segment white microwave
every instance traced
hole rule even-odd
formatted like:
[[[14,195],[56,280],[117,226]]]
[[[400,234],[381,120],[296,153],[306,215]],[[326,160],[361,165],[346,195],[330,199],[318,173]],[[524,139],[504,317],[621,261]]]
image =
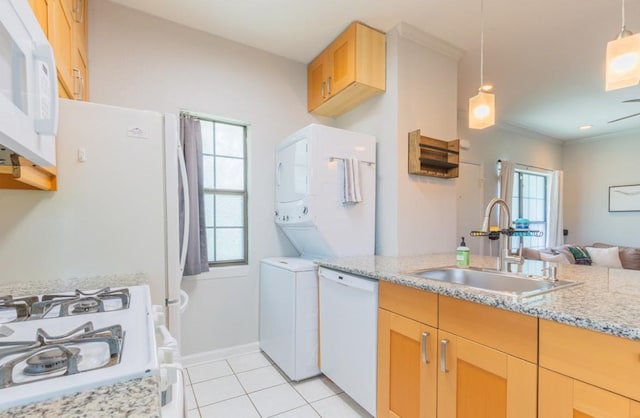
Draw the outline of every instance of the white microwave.
[[[55,145],[55,135],[57,131],[58,113],[58,90],[56,69],[53,51],[34,14],[26,0],[0,0],[0,144],[1,148],[21,156],[42,167],[54,167],[56,162]]]

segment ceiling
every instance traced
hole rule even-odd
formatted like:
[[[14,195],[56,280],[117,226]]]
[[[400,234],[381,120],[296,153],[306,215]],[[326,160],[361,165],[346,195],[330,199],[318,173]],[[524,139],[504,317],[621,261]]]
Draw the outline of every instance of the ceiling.
[[[568,140],[597,136],[640,127],[640,116],[611,124],[607,121],[640,112],[640,102],[621,103],[625,100],[640,98],[640,86],[604,92],[604,62],[606,43],[617,35],[621,25],[621,2],[609,0],[540,0],[534,1],[484,0],[485,32],[485,81],[495,85],[497,124],[539,133],[554,138]],[[176,0],[111,0],[126,6],[307,64],[352,21],[358,20],[386,32],[403,21],[467,51],[459,63],[458,109],[466,111],[469,97],[475,95],[479,86],[480,0]],[[633,32],[640,32],[640,0],[626,0],[626,27]],[[592,124],[592,130],[580,131],[578,126]]]

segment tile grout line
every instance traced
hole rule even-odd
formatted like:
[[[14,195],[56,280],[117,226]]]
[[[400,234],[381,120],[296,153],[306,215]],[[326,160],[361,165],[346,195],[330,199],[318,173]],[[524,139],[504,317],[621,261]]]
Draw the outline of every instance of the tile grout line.
[[[196,406],[191,410],[196,410],[198,415],[202,418],[202,408],[245,396],[247,397],[253,409],[260,418],[276,417],[279,415],[288,413],[295,410],[309,406],[317,416],[322,417],[319,411],[312,403],[317,402],[341,395],[345,392],[339,389],[339,392],[330,394],[316,399],[311,403],[297,387],[300,382],[295,382],[289,379],[271,360],[268,356],[262,354],[269,364],[237,372],[226,359],[217,361],[224,361],[231,372],[231,374],[204,380],[194,384],[189,373],[187,367],[187,374],[190,385],[185,384],[185,388],[190,386]],[[250,395],[280,386],[288,385],[296,392],[304,402],[304,404],[284,411],[281,411],[273,415],[265,416],[260,412]],[[193,388],[195,384],[203,383],[230,376],[233,376],[242,389],[244,394],[217,401],[201,407]],[[242,383],[238,376],[240,374],[246,373],[266,368],[272,366],[284,379],[283,383],[276,384],[259,389],[252,392],[248,392],[246,387]]]

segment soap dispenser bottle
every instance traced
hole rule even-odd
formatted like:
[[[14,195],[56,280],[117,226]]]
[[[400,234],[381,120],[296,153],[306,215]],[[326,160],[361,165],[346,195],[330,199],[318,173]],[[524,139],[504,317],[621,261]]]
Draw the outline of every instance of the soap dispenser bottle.
[[[461,242],[459,246],[456,251],[456,263],[457,267],[462,268],[468,268],[470,263],[470,249],[467,247],[463,237],[461,237]]]

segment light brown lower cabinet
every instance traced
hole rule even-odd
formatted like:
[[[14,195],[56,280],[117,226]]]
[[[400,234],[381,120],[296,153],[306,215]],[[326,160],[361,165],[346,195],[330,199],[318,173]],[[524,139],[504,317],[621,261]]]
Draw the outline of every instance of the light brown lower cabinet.
[[[537,370],[536,365],[505,353],[447,332],[440,330],[438,334],[439,355],[437,396],[438,400],[438,418],[536,418]]]
[[[483,305],[381,281],[379,307],[378,376],[378,418],[640,418],[640,342]]]
[[[640,403],[625,397],[540,367],[539,372],[539,418],[640,418]]]
[[[379,418],[398,418],[403,417],[436,418],[437,330],[424,324],[383,309],[379,309],[378,385],[377,408]]]

